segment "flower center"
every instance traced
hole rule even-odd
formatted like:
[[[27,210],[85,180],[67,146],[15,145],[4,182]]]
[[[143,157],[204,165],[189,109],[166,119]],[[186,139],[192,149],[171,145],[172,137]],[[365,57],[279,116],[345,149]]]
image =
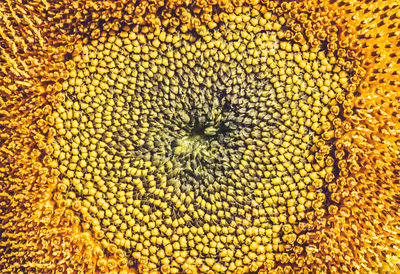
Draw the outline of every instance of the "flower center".
[[[339,112],[335,97],[343,95],[342,83],[348,82],[346,72],[337,73],[322,47],[309,51],[309,47],[281,37],[278,22],[265,24],[265,19],[255,12],[252,20],[245,23],[245,28],[233,18],[213,31],[211,39],[170,33],[166,30],[148,37],[125,28],[119,32],[104,33],[98,38],[85,44],[81,62],[65,86],[68,97],[56,116],[56,124],[62,127],[58,129],[57,144],[63,151],[55,150],[65,176],[70,178],[72,195],[84,197],[84,205],[89,208],[82,213],[96,217],[93,227],[104,244],[111,242],[124,248],[136,258],[152,258],[157,262],[168,256],[180,259],[181,254],[189,251],[193,258],[217,260],[228,269],[232,253],[255,258],[249,248],[253,242],[260,246],[259,255],[267,252],[279,252],[296,241],[295,230],[303,231],[308,220],[324,214],[324,180],[333,178],[332,144],[318,138],[325,131],[330,133],[325,140],[332,138],[331,122]],[[68,147],[71,139],[74,147]]]

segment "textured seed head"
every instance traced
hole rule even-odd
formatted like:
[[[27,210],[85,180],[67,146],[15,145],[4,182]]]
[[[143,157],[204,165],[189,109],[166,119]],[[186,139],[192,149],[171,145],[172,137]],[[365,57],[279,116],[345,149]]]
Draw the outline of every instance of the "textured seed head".
[[[2,238],[6,241],[0,245],[0,262],[6,272],[99,272],[121,272],[135,269],[140,272],[254,272],[258,271],[293,272],[377,272],[395,268],[399,258],[398,197],[399,187],[398,62],[396,25],[400,14],[395,3],[375,1],[364,4],[329,1],[329,3],[261,1],[154,1],[121,2],[91,1],[24,3],[12,0],[0,5],[4,17],[0,22],[2,37],[0,45],[0,157]]]
[[[337,102],[332,96],[324,96],[331,90],[322,84],[326,78],[331,85],[345,89],[348,75],[339,63],[337,73],[321,68],[329,62],[322,47],[315,47],[311,53],[295,41],[280,34],[285,17],[265,17],[255,8],[247,8],[224,20],[230,29],[216,23],[209,34],[196,37],[182,35],[183,29],[172,32],[169,28],[150,36],[127,26],[122,31],[103,31],[100,37],[88,40],[81,54],[75,57],[80,66],[65,83],[63,90],[70,99],[61,104],[53,116],[58,122],[54,156],[65,162],[63,173],[71,178],[78,177],[83,179],[73,185],[72,192],[92,198],[79,205],[93,215],[101,217],[96,228],[98,238],[104,238],[103,244],[113,243],[119,248],[131,247],[125,251],[137,258],[154,258],[154,267],[163,269],[175,265],[192,264],[197,259],[201,259],[196,267],[201,270],[212,270],[257,268],[257,256],[265,255],[266,249],[277,253],[300,246],[305,242],[293,234],[283,237],[282,232],[300,231],[312,229],[316,218],[312,211],[321,210],[327,199],[321,198],[319,203],[313,203],[319,194],[322,198],[323,185],[314,182],[334,179],[333,168],[334,160],[328,156],[333,148],[330,119],[325,119]],[[58,149],[66,139],[75,149],[69,154],[69,145],[65,145],[66,156],[61,156]],[[85,100],[73,91],[82,88],[89,91],[90,100]],[[189,247],[199,251],[195,257],[181,254]],[[276,262],[286,263],[285,255],[272,256]],[[86,157],[79,153],[81,142],[85,144]],[[327,141],[327,145],[319,145],[321,136]],[[156,233],[159,240],[147,240]],[[267,234],[260,233],[259,228],[267,228]],[[258,240],[260,247],[251,247]],[[159,223],[151,222],[156,215]],[[180,21],[170,23],[178,27]],[[129,233],[122,232],[130,227]],[[90,73],[85,75],[87,66]],[[182,231],[192,231],[190,235]]]

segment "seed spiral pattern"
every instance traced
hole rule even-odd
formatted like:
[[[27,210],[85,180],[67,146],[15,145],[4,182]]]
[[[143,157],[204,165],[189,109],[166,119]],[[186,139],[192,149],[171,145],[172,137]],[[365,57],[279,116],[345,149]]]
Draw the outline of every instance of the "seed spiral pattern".
[[[124,249],[136,259],[149,260],[148,268],[179,271],[196,266],[202,272],[210,270],[221,272],[245,269],[258,270],[267,259],[277,252],[282,253],[281,262],[286,263],[295,246],[301,246],[306,231],[314,229],[305,227],[303,233],[293,233],[302,225],[325,214],[323,184],[334,179],[332,151],[333,123],[339,113],[338,100],[343,93],[349,80],[348,73],[318,46],[310,52],[311,44],[299,43],[285,37],[276,15],[248,9],[236,16],[230,16],[225,23],[204,36],[183,35],[179,32],[172,34],[162,28],[149,36],[134,32],[128,25],[120,31],[102,32],[98,38],[83,43],[82,54],[74,58],[77,65],[63,86],[67,98],[54,115],[57,131],[54,155],[61,163],[60,169],[67,177],[60,186],[73,199],[72,206],[90,218],[95,235],[106,247],[112,244]]]
[[[261,0],[73,0],[7,0],[0,3],[0,178],[0,272],[111,273],[354,273],[396,272],[400,264],[399,190],[400,156],[400,89],[398,43],[400,7],[395,1],[306,0],[302,1]]]

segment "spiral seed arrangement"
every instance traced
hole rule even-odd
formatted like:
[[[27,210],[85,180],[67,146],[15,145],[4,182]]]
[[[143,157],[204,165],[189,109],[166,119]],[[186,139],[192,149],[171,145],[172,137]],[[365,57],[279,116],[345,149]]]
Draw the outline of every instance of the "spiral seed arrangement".
[[[374,196],[363,198],[353,190],[367,175],[372,166],[356,164],[361,158],[351,140],[355,120],[352,115],[359,113],[361,92],[368,89],[366,63],[360,49],[361,43],[334,21],[335,12],[306,3],[281,3],[270,1],[259,3],[207,4],[200,1],[196,4],[170,3],[157,7],[136,4],[134,19],[123,19],[124,13],[93,15],[63,22],[66,31],[76,31],[64,55],[67,74],[56,81],[52,88],[54,95],[47,112],[48,138],[45,157],[38,155],[55,176],[51,198],[54,202],[37,207],[48,215],[66,215],[77,229],[64,232],[69,245],[79,245],[76,260],[82,269],[109,271],[132,270],[170,273],[276,271],[352,271],[382,268],[389,265],[398,253],[396,227],[389,225],[399,217],[392,212],[383,227],[357,225],[351,215],[360,213],[351,199],[378,202]],[[398,188],[398,182],[390,180],[398,168],[398,149],[391,163],[395,167],[387,177],[384,193]],[[364,236],[376,232],[385,236],[366,249],[360,246]],[[19,255],[3,253],[2,257],[21,262]],[[348,244],[354,235],[350,229],[363,236]],[[394,192],[389,204],[397,204]],[[63,245],[58,240],[53,248]],[[388,238],[393,244],[385,244]],[[38,263],[34,269],[42,269]],[[53,21],[61,20],[55,15]]]
[[[197,267],[202,273],[209,270],[222,271],[250,268],[254,272],[267,261],[274,264],[276,251],[282,253],[279,263],[287,263],[292,252],[304,260],[302,245],[307,232],[316,228],[313,222],[325,214],[324,203],[327,199],[322,187],[334,179],[333,137],[341,134],[339,113],[345,90],[349,83],[349,71],[338,64],[335,56],[323,49],[328,43],[311,45],[297,38],[287,38],[277,15],[248,8],[224,18],[222,13],[221,24],[199,37],[178,31],[172,34],[162,28],[152,33],[137,33],[127,26],[120,31],[102,32],[98,38],[85,40],[81,54],[75,58],[77,66],[63,86],[67,98],[54,115],[57,131],[54,155],[61,163],[60,169],[67,177],[59,187],[68,192],[72,205],[91,221],[91,225],[96,237],[106,246],[113,244],[130,252],[135,259],[146,258],[150,269],[182,269]],[[327,37],[321,24],[321,37]]]

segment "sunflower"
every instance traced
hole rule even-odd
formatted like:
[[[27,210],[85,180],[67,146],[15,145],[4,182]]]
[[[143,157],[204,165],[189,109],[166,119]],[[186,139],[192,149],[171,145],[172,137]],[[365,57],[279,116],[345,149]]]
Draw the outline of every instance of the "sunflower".
[[[326,273],[399,271],[399,203],[400,139],[398,30],[400,10],[397,1],[282,1],[270,0],[62,1],[8,1],[0,4],[0,95],[0,194],[0,263],[2,272],[19,272],[224,273],[266,272],[271,273],[313,272]]]

